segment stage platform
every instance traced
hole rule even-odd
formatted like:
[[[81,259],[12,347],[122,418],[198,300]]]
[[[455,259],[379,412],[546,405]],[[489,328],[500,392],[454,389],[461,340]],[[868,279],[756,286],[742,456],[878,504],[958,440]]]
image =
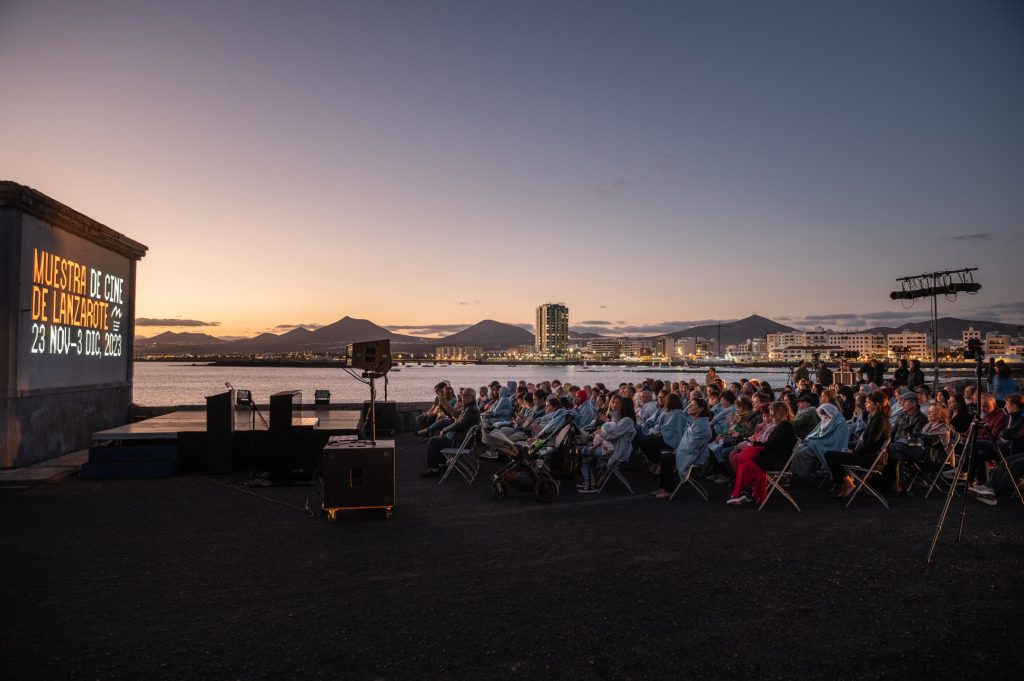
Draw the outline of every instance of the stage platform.
[[[91,435],[95,444],[103,443],[142,440],[177,440],[180,433],[206,433],[206,412],[201,410],[178,411],[141,421],[96,432]],[[309,428],[331,435],[356,434],[358,426],[360,412],[356,410],[304,410],[293,418],[293,426],[301,428]],[[252,424],[249,410],[235,410],[235,433],[248,432]],[[266,431],[267,427],[257,415],[255,422],[255,431]]]

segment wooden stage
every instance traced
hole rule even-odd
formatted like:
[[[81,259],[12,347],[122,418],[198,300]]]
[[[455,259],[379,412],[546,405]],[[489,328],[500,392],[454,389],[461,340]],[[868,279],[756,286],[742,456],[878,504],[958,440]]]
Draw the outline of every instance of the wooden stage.
[[[180,433],[206,433],[206,412],[202,410],[175,411],[161,416],[92,433],[93,443],[103,443],[140,440],[177,440]],[[293,426],[300,428],[309,428],[331,435],[356,434],[360,415],[358,410],[315,410],[307,409],[293,417]],[[235,433],[248,432],[252,426],[250,410],[235,410]],[[257,414],[255,421],[255,431],[267,431],[267,427]]]

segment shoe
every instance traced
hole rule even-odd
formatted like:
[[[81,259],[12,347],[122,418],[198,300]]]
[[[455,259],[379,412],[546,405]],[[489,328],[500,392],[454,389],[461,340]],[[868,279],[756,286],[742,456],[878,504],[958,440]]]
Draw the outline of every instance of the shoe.
[[[658,500],[667,500],[671,498],[671,493],[665,491],[659,490],[654,494],[654,498]]]
[[[724,475],[720,475],[715,481],[715,484],[733,484],[735,479]]]
[[[590,488],[591,486],[589,480],[585,480],[582,482],[577,484],[576,487],[579,490],[585,490]]]
[[[588,485],[586,487],[582,487],[577,490],[579,493],[588,494],[592,494],[600,492],[600,488]]]
[[[975,495],[974,498],[978,501],[984,504],[991,506],[997,506],[997,499],[995,496],[979,495]]]
[[[940,474],[943,479],[947,481],[952,481],[956,473],[956,469],[948,469]],[[962,472],[959,479],[964,482],[967,478],[967,472]]]
[[[990,497],[995,497],[995,493],[994,490],[985,485],[977,484],[969,487],[968,490],[976,495]]]
[[[497,460],[499,457],[498,453],[493,450],[489,450],[480,454],[479,457],[480,459],[489,460]]]
[[[429,468],[417,476],[421,478],[425,478],[440,477],[440,470],[436,468]]]
[[[733,506],[739,506],[744,505],[750,503],[751,499],[748,495],[744,493],[737,497],[731,497],[727,500],[726,504]]]

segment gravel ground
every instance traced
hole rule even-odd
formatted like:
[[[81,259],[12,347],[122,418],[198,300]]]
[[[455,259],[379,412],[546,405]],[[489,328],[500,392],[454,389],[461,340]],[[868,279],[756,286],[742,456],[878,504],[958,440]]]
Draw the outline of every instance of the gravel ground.
[[[502,503],[489,497],[490,462],[474,485],[418,479],[424,445],[402,434],[399,444],[398,506],[390,522],[374,511],[344,512],[334,524],[196,475],[160,480],[94,482],[71,479],[59,484],[0,488],[0,602],[2,606],[0,677],[6,679],[414,679],[425,678],[565,679],[1024,678],[1020,615],[1024,597],[1024,508],[1004,498],[995,509],[969,502],[964,542],[955,543],[956,515],[947,523],[933,567],[924,562],[942,499],[894,498],[890,512],[866,497],[847,510],[817,487],[794,487],[802,514],[777,497],[764,511],[726,507],[726,491],[716,486],[708,504],[687,493],[672,502],[655,502],[647,493],[657,485],[647,473],[630,473],[636,496],[613,483],[603,495],[580,496],[567,484],[558,503],[544,504],[514,489]],[[301,507],[312,487],[262,489],[260,493]]]

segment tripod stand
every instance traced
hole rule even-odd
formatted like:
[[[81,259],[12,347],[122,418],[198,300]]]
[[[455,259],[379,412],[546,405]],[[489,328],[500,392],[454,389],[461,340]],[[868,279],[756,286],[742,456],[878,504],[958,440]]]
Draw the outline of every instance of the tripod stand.
[[[1024,505],[1024,497],[1004,455],[996,442],[995,436],[983,419],[979,401],[979,408],[972,420],[965,438],[965,442],[961,455],[953,472],[953,476],[943,509],[939,519],[927,557],[927,562],[931,565],[934,552],[952,503],[965,463],[968,471],[973,470],[978,433],[984,428],[992,439],[993,447],[1000,461],[1010,475],[1010,480],[1019,499]],[[968,492],[965,484],[961,508],[959,525],[956,539],[958,544],[962,539],[967,504]],[[976,369],[977,395],[982,396],[981,388],[983,368],[983,359],[980,354],[976,358],[977,364]]]

